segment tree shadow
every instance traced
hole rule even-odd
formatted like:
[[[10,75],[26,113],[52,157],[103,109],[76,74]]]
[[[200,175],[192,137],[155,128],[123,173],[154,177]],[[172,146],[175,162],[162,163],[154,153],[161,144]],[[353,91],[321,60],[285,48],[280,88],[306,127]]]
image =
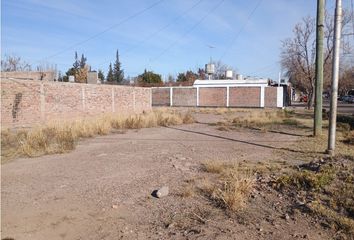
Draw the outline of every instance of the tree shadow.
[[[300,153],[324,153],[322,152],[314,152],[306,151],[306,152],[298,150],[288,148],[280,147],[276,147],[269,145],[251,142],[249,141],[242,140],[226,137],[212,134],[208,133],[201,132],[190,130],[173,127],[169,126],[165,126],[166,128],[173,129],[179,131],[196,134],[211,137],[226,140],[236,142],[250,145],[260,147],[266,148],[268,149],[283,150],[291,152]]]
[[[280,134],[292,136],[301,137],[310,137],[311,135],[304,134],[300,134],[292,133],[281,131],[271,130],[267,130],[267,132],[275,133]],[[249,129],[260,131],[262,131],[262,129],[253,127]]]

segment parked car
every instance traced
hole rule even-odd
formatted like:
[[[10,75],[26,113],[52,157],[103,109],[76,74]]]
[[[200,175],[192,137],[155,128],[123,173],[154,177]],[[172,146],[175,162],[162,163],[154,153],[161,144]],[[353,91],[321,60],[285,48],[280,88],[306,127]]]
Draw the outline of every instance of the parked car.
[[[350,95],[347,102],[350,103],[354,103],[354,95],[351,96]]]
[[[349,102],[348,101],[350,97],[349,95],[346,95],[342,97],[341,101],[345,102]]]
[[[300,102],[307,102],[308,100],[308,99],[307,95],[303,95],[301,96],[300,97]]]

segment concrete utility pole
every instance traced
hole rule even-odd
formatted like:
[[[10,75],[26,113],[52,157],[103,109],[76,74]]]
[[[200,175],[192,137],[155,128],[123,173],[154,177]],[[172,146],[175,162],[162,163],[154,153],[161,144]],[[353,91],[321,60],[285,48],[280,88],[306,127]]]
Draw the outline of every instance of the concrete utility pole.
[[[316,35],[316,69],[315,92],[315,101],[314,124],[314,136],[318,136],[322,134],[322,103],[323,81],[323,50],[324,28],[324,16],[325,0],[317,0],[317,19],[316,24],[317,28]]]
[[[342,0],[336,0],[335,18],[334,35],[334,48],[333,52],[332,75],[332,79],[331,96],[330,109],[329,130],[328,143],[328,147],[327,152],[333,157],[335,149],[336,129],[337,105],[338,86],[339,70],[339,61],[340,43],[341,33],[342,11]]]

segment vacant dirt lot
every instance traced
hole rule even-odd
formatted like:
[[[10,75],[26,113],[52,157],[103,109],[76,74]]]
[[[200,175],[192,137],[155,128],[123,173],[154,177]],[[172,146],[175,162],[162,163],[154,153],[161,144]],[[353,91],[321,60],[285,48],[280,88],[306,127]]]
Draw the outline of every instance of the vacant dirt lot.
[[[294,143],[305,138],[312,130],[302,129],[295,132],[281,130],[270,132],[241,128],[229,131],[221,131],[213,124],[224,120],[222,115],[195,113],[198,123],[186,125],[135,130],[130,130],[123,134],[113,134],[82,141],[75,150],[67,154],[51,155],[35,158],[18,159],[2,165],[2,238],[47,240],[48,239],[295,239],[330,239],[333,235],[333,230],[324,227],[314,218],[302,213],[290,213],[287,200],[271,189],[259,187],[254,190],[249,203],[245,209],[236,214],[220,209],[198,192],[198,187],[193,186],[186,194],[186,189],[192,183],[201,184],[209,174],[202,171],[202,163],[209,160],[216,161],[231,161],[235,163],[263,164],[282,163],[292,165],[300,163],[301,159],[286,157],[288,153],[294,151]],[[162,186],[168,186],[171,192],[167,197],[158,199],[151,196],[151,192]]]

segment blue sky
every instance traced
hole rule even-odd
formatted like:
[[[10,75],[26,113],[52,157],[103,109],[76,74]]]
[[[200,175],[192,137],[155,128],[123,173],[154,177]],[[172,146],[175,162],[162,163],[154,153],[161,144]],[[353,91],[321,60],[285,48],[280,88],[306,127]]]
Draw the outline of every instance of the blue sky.
[[[84,53],[93,69],[102,69],[106,74],[109,63],[114,61],[116,49],[119,49],[121,63],[126,75],[135,76],[143,72],[145,68],[163,75],[172,74],[188,70],[195,70],[208,62],[211,55],[214,60],[220,60],[244,75],[277,78],[280,67],[278,63],[279,59],[281,40],[292,36],[292,27],[304,17],[310,15],[315,16],[316,8],[316,0],[262,0],[250,19],[249,14],[256,8],[259,0],[134,0],[125,1],[93,0],[2,0],[2,55],[15,54],[35,66],[42,62],[57,64],[58,69],[64,72],[71,66],[74,60],[74,52]],[[125,19],[156,3],[154,7],[120,24]],[[333,11],[333,1],[327,1],[329,11]],[[114,25],[111,29],[95,37],[94,36]],[[210,50],[208,44],[216,47]],[[349,5],[349,0],[342,3]],[[82,42],[92,37],[89,41]]]

